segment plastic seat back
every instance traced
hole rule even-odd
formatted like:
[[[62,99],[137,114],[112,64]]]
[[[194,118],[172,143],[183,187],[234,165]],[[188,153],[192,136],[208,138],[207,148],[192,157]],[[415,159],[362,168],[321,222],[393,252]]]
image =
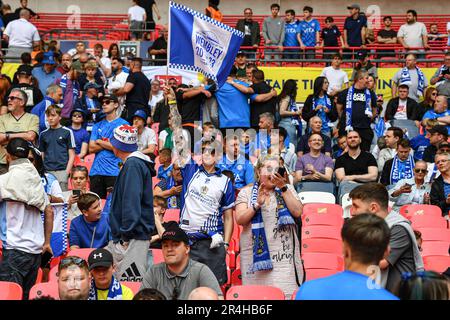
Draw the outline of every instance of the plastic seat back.
[[[425,270],[429,270],[441,273],[445,272],[450,266],[450,255],[445,255],[447,256],[427,256],[423,258]]]
[[[234,286],[229,289],[226,295],[226,300],[285,300],[285,296],[282,290],[276,287],[268,286],[245,285],[247,286]]]
[[[322,253],[342,254],[342,241],[335,239],[313,238],[309,239],[303,239],[302,242],[302,251],[301,249],[302,254],[311,252]]]
[[[125,281],[121,281],[121,284],[127,287],[132,290],[132,291],[135,296],[139,291],[142,283],[140,282]]]
[[[49,296],[54,298],[59,301],[59,296],[58,285],[57,281],[50,281],[50,282],[35,284],[30,290],[29,299],[39,298],[43,296]]]
[[[422,215],[411,216],[411,224],[413,228],[413,229],[428,228],[441,228],[446,229],[447,227],[447,220],[440,216]]]
[[[332,239],[341,240],[341,236],[340,234],[341,228],[336,227],[332,226],[325,226],[319,225],[321,226],[311,226],[303,227],[302,230],[302,239],[323,238],[328,239]]]
[[[321,278],[327,277],[335,274],[340,272],[342,272],[338,270],[324,269],[305,269],[306,277],[305,281],[308,281]]]
[[[410,220],[413,216],[435,216],[442,217],[442,213],[441,209],[437,206],[433,205],[411,204],[413,205],[405,205],[401,207],[399,211],[401,215],[405,217]]]
[[[340,255],[328,253],[303,253],[302,257],[305,269],[323,269],[343,271],[344,269],[344,258]]]
[[[75,256],[79,257],[83,259],[87,262],[89,256],[91,252],[95,250],[95,248],[77,248],[79,249],[74,249],[69,251],[67,255],[68,256]]]
[[[312,192],[305,191],[307,192],[301,192],[298,194],[302,203],[304,204],[311,203],[324,203],[335,204],[336,202],[335,197],[332,193],[324,192]]]
[[[163,254],[161,249],[151,249],[153,257],[153,264],[158,264],[164,262],[164,259]]]
[[[423,257],[428,256],[432,256],[436,255],[440,256],[444,256],[449,254],[449,243],[440,241],[424,241],[422,244],[422,250],[421,252]]]
[[[22,300],[23,295],[23,291],[22,287],[18,284],[13,282],[4,281],[0,281],[0,300]]]

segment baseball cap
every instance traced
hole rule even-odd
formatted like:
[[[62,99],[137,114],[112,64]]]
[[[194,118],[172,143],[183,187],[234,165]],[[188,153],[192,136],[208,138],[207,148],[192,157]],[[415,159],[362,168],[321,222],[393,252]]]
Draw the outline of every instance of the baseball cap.
[[[17,70],[17,73],[19,74],[28,75],[26,76],[31,76],[32,74],[32,67],[28,65],[20,65]]]
[[[144,120],[144,122],[146,122],[147,116],[146,112],[144,110],[140,109],[138,110],[134,113],[133,118],[136,117],[138,117]]]
[[[49,52],[45,52],[43,56],[44,56],[43,59],[42,64],[52,64],[50,65],[56,64],[55,59],[54,61],[54,56],[53,51],[47,51]]]
[[[78,112],[82,114],[83,119],[87,118],[86,117],[86,113],[85,110],[84,110],[80,108],[76,108],[72,110],[70,114],[70,118],[72,118],[73,114],[76,112]]]
[[[114,131],[113,137],[110,140],[110,142],[114,148],[118,149],[124,152],[133,152],[138,149],[137,142],[138,139],[137,128],[134,127],[127,124],[117,127]]]
[[[437,133],[444,135],[446,137],[448,136],[448,132],[446,126],[441,125],[438,125],[434,126],[428,130],[430,134]]]
[[[238,51],[236,56],[245,55],[245,52],[240,50],[241,51]]]
[[[30,143],[24,139],[22,138],[15,138],[11,139],[6,148],[6,149],[9,154],[18,158],[28,158],[29,153],[30,149]]]
[[[112,94],[108,94],[104,95],[104,96],[100,98],[101,102],[103,102],[103,100],[111,100],[117,102],[118,102],[118,100],[117,96],[116,96]]]
[[[84,89],[85,91],[89,89],[93,89],[92,88],[99,90],[101,87],[100,85],[95,82],[89,82],[85,84]]]
[[[445,148],[450,148],[450,143],[446,141],[443,141],[443,142],[439,144],[438,150]]]
[[[189,239],[185,232],[178,226],[174,226],[167,229],[166,229],[164,233],[162,234],[161,241],[167,240],[171,240],[181,242],[185,242],[183,243],[189,244]]]
[[[107,250],[102,248],[100,248],[91,252],[88,258],[89,271],[97,267],[108,267],[112,266],[114,262],[112,254]]]
[[[360,5],[358,4],[353,4],[349,6],[348,5],[347,9],[360,9]]]

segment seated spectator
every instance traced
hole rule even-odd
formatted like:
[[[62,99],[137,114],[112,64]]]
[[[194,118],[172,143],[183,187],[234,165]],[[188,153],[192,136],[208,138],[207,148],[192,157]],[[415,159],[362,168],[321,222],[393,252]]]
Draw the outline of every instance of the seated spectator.
[[[321,151],[323,144],[323,137],[319,134],[311,134],[308,141],[310,151],[298,159],[295,169],[295,181],[299,183],[298,186],[297,191],[310,191],[308,190],[303,190],[303,186],[304,182],[331,182],[334,165],[332,159],[328,155],[324,155]]]
[[[96,83],[89,82],[85,84],[83,94],[82,92],[81,98],[77,99],[72,110],[75,109],[82,109],[86,113],[87,117],[87,130],[91,132],[94,125],[98,120],[97,118],[99,112],[102,108],[100,98],[100,86]]]
[[[333,147],[332,152],[333,150],[332,159],[336,159],[346,152],[348,151],[347,148],[347,137],[346,132],[338,137],[337,142]]]
[[[338,158],[336,159],[335,166],[335,171],[336,179],[339,183],[338,198],[339,204],[343,195],[349,192],[360,184],[368,182],[373,182],[377,180],[378,174],[377,163],[372,154],[361,150],[360,146],[361,142],[361,139],[357,131],[351,131],[347,133],[347,147],[348,151]]]
[[[224,153],[222,161],[218,165],[222,171],[227,170],[231,171],[234,176],[234,184],[236,189],[239,190],[250,184],[254,183],[254,169],[252,164],[245,156],[240,153],[239,144],[239,140],[238,136],[234,135],[228,135],[224,137]]]
[[[82,109],[74,109],[71,113],[71,121],[72,119],[71,125],[68,129],[72,130],[75,141],[75,153],[78,158],[83,161],[85,156],[88,154],[88,150],[89,140],[90,136],[88,131],[85,129],[86,119],[86,112]]]
[[[375,83],[378,78],[378,75],[376,66],[371,63],[368,56],[367,52],[363,51],[359,51],[357,54],[358,61],[353,69],[351,79],[349,80],[353,81],[357,72],[360,70],[364,70],[368,72],[369,76],[373,76],[375,80]]]
[[[427,35],[428,39],[428,43],[432,43],[441,42],[446,36],[447,35],[440,34],[438,28],[438,24],[436,23],[431,23],[429,27],[429,31]]]
[[[327,91],[329,86],[329,82],[326,77],[320,76],[315,79],[314,84],[314,89],[313,94],[309,95],[306,100],[304,106],[301,111],[303,120],[309,123],[310,119],[315,116],[318,116],[322,121],[321,133],[330,137],[331,137],[332,133],[332,128],[330,125],[331,122],[335,122],[338,118],[337,110],[335,105],[333,99],[328,96]]]
[[[44,58],[42,62],[42,66],[33,68],[32,74],[34,78],[38,79],[39,88],[42,94],[45,95],[47,88],[63,75],[56,69],[57,63],[56,63],[53,51],[49,51],[44,53]]]
[[[217,292],[210,288],[206,287],[199,287],[195,289],[189,294],[188,300],[219,300],[219,295],[218,297]]]
[[[69,240],[71,250],[78,248],[101,248],[106,246],[111,238],[108,215],[102,215],[101,200],[96,194],[88,192],[80,195],[77,204],[79,210],[81,211],[82,215],[73,219],[70,225]]]
[[[271,150],[271,154],[279,154],[284,164],[288,171],[288,176],[293,175],[296,165],[297,160],[297,156],[295,152],[295,147],[290,149],[291,144],[287,148],[285,142],[288,137],[287,131],[282,127],[278,128],[279,136],[279,142],[277,145],[279,150]],[[272,147],[275,148],[275,146]]]
[[[154,157],[157,150],[157,146],[156,135],[153,129],[146,127],[147,115],[144,110],[138,109],[134,114],[132,120],[133,125],[138,131],[138,142],[137,140],[138,147],[138,151],[142,152],[142,153],[150,156],[151,155]]]
[[[185,232],[176,225],[163,233],[161,239],[164,262],[150,267],[144,275],[141,289],[152,288],[159,290],[168,300],[186,300],[191,292],[196,288],[205,286],[214,289],[222,300],[223,294],[215,276],[209,268],[205,265],[189,258],[190,247],[189,243],[189,239]]]
[[[323,124],[321,118],[318,116],[313,116],[309,121],[309,127],[311,130],[311,132],[302,136],[299,143],[298,150],[297,154],[299,158],[310,151],[309,144],[308,144],[310,136],[313,134],[318,134],[322,137],[323,143],[321,150],[321,152],[328,156],[331,156],[332,149],[331,146],[331,140],[329,136],[325,134],[321,133],[322,125]]]
[[[410,204],[430,204],[430,196],[431,184],[424,181],[428,171],[427,168],[427,162],[420,160],[415,163],[414,170],[414,178],[405,178],[398,181],[389,191],[389,195],[390,201],[394,202],[392,209],[398,212],[403,205]]]
[[[397,127],[389,127],[385,132],[384,139],[386,147],[381,150],[380,151],[377,158],[378,171],[381,173],[386,162],[391,159],[396,155],[398,142],[402,139],[404,135],[402,129]]]
[[[388,103],[386,108],[385,117],[385,121],[392,120],[422,120],[419,116],[419,112],[420,112],[418,103],[413,99],[408,97],[409,89],[408,85],[400,85],[398,88],[398,97],[392,98]]]
[[[342,56],[338,52],[332,56],[331,66],[327,67],[323,69],[320,75],[325,77],[329,80],[328,95],[333,97],[343,90],[347,88],[349,82],[347,73],[340,68],[343,60]]]
[[[440,175],[440,171],[438,170],[438,166],[437,166],[434,161],[433,163],[427,163],[428,165],[428,174],[426,178],[426,181],[431,183]],[[436,155],[444,153],[450,153],[450,143],[446,141],[444,141],[437,146],[437,150]]]
[[[442,216],[449,218],[450,200],[450,153],[442,153],[436,155],[435,159],[435,163],[440,173],[440,176],[436,178],[432,184],[430,194],[430,200],[431,204],[439,206],[442,211]]]
[[[178,225],[177,221],[172,221],[164,222],[164,217],[166,210],[168,207],[168,201],[163,197],[154,194],[153,201],[153,207],[155,222],[155,228],[151,234],[150,243],[150,249],[161,249],[161,238],[166,229],[170,229],[172,227],[177,227]]]
[[[160,179],[164,179],[168,180],[170,178],[172,169],[173,169],[172,160],[172,152],[169,148],[164,148],[160,150],[159,157],[160,166],[157,171],[157,178]]]
[[[406,139],[400,139],[397,144],[397,148],[395,156],[391,159],[386,161],[383,167],[381,174],[380,182],[389,189],[400,180],[405,179],[409,179],[413,178],[414,160],[411,151],[410,142]]]
[[[139,290],[133,298],[133,300],[167,300],[166,298],[159,290],[150,288],[146,288],[146,289]]]
[[[54,84],[47,87],[46,91],[46,95],[42,101],[35,105],[31,112],[33,114],[39,117],[39,131],[40,133],[50,127],[46,117],[45,112],[50,105],[58,105],[63,98],[63,93],[62,88],[58,85]]]
[[[80,195],[88,192],[88,184],[89,180],[88,171],[85,166],[74,166],[71,171],[70,177],[72,188],[73,189],[62,193],[64,197],[64,202],[68,204],[68,220],[71,220],[78,216],[82,215],[82,213],[78,207],[77,203],[80,197]]]
[[[447,141],[448,137],[448,133],[447,128],[441,125],[437,125],[429,129],[428,132],[430,136],[429,141],[430,139],[430,144],[424,151],[423,156],[423,160],[429,163],[434,163],[435,161],[435,156],[438,149],[438,147],[442,142]]]
[[[446,96],[448,98],[450,98],[450,52],[446,52],[444,60],[444,64],[438,69],[437,70],[430,81],[431,86],[432,85],[436,85],[436,89],[438,90],[438,94]],[[450,28],[450,24],[449,22],[449,26]],[[450,44],[450,39],[449,42]]]
[[[93,250],[89,255],[88,262],[90,273],[92,277],[90,287],[89,296],[88,300],[133,300],[133,293],[131,289],[120,283],[118,279],[115,278],[113,274],[115,267],[112,254],[106,249],[98,248],[100,249]]]
[[[430,135],[429,130],[436,125],[438,125],[438,121],[434,119],[427,119],[424,121],[425,125],[425,132],[411,139],[410,142],[412,148],[414,152],[414,159],[417,160],[422,160],[425,149],[430,145]]]
[[[342,35],[339,29],[336,25],[332,16],[325,17],[325,23],[326,27],[322,28],[321,35],[322,40],[321,47],[325,47],[323,51],[324,53],[324,59],[332,59],[333,55],[337,53],[339,45],[339,43],[343,43]],[[336,47],[333,49],[327,47]],[[327,67],[329,64],[327,61]]]
[[[301,283],[304,276],[302,262],[300,258],[300,249],[296,229],[295,218],[299,218],[302,212],[303,206],[294,188],[286,179],[287,175],[283,177],[277,172],[280,165],[280,157],[272,155],[268,155],[259,158],[255,168],[256,178],[254,185],[244,188],[238,195],[236,202],[236,223],[244,227],[240,237],[242,281],[243,285],[272,285],[281,289],[288,299]]]
[[[425,119],[436,119],[438,120],[440,125],[445,125],[447,129],[449,136],[450,134],[450,112],[448,109],[448,101],[446,96],[440,95],[439,96],[438,95],[434,104],[434,110],[430,110],[425,113],[422,119],[422,123]]]
[[[418,108],[418,119],[416,120],[422,120],[426,112],[435,110],[434,109],[434,104],[435,104],[438,93],[437,89],[433,87],[428,87],[425,91],[424,97],[423,101],[419,103]]]
[[[153,79],[151,82],[150,99],[148,103],[149,107],[151,111],[151,115],[153,116],[156,106],[157,103],[164,99],[163,91],[161,89],[161,82],[157,79]]]
[[[155,203],[155,197],[161,197],[167,200],[167,207],[171,209],[181,209],[181,201],[182,183],[183,179],[182,177],[180,168],[177,163],[174,163],[172,167],[170,176],[166,178],[162,178],[156,185],[153,190],[154,198]],[[167,148],[163,150],[168,150]]]
[[[398,298],[383,288],[373,280],[373,266],[377,266],[383,258],[387,255],[390,233],[389,227],[383,219],[377,216],[366,213],[355,217],[346,221],[342,229],[341,233],[343,244],[344,259],[345,271],[328,277],[305,282],[299,289],[296,296],[296,300],[398,300]]]
[[[68,256],[61,260],[58,266],[58,284],[59,300],[88,300],[90,289],[90,276],[87,262],[82,258],[75,256]]]
[[[254,155],[256,150],[256,145],[254,139],[252,139],[250,134],[246,132],[245,132],[241,135],[240,142],[240,148],[241,152],[243,152],[246,158],[246,159],[250,159],[251,158],[249,157]]]
[[[424,272],[408,273],[404,274],[395,293],[401,300],[441,300],[448,301],[450,298],[450,283],[448,277],[433,271],[422,271]]]

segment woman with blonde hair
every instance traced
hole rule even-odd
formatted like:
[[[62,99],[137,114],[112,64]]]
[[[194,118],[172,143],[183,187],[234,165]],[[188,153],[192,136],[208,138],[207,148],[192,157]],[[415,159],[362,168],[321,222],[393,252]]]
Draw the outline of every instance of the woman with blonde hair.
[[[242,189],[239,194],[236,201],[236,222],[244,227],[240,238],[241,256],[241,268],[243,285],[266,285],[278,287],[283,291],[288,299],[304,280],[303,266],[300,257],[300,250],[296,227],[295,218],[299,218],[302,214],[303,206],[293,186],[287,182],[287,175],[282,165],[280,168],[280,158],[276,155],[267,155],[258,159],[255,168],[255,183]]]

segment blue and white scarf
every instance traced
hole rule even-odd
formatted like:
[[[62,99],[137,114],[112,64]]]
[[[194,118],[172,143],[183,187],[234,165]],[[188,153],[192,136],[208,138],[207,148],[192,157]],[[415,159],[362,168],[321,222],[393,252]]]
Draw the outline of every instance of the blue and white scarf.
[[[383,137],[386,129],[386,125],[384,120],[383,117],[379,116],[378,116],[375,121],[374,128],[374,132],[377,138]]]
[[[329,119],[325,111],[322,108],[317,111],[317,116],[321,117],[322,123],[322,127],[321,132],[324,133],[328,133],[330,129],[329,128]],[[324,96],[326,107],[328,109],[331,111],[332,107],[331,101],[328,95],[326,93]],[[313,102],[312,100],[313,108],[314,110],[318,105],[318,100],[320,100],[315,98],[317,97],[313,97]]]
[[[107,300],[121,300],[123,299],[122,294],[122,287],[119,281],[113,276],[112,275],[112,280],[109,289],[107,297]],[[97,290],[94,279],[92,277],[88,300],[98,300],[97,291]]]
[[[354,86],[351,86],[348,90],[347,96],[346,99],[346,110],[345,108],[346,116],[346,124],[345,129],[347,132],[353,130],[352,123],[352,110],[353,104]],[[372,117],[371,102],[372,98],[371,93],[369,89],[365,89],[365,114],[370,118]]]
[[[400,180],[405,179],[409,179],[413,178],[413,169],[415,165],[413,156],[410,153],[407,160],[403,161],[399,160],[398,155],[396,155],[393,160],[393,163],[390,174],[391,184],[395,184]]]
[[[419,96],[423,96],[423,93],[425,85],[425,79],[424,75],[422,71],[418,66],[414,67],[416,68],[418,76],[418,82],[417,95]],[[405,67],[401,70],[400,83],[400,84],[404,84],[410,86],[412,83],[412,81],[409,69]]]
[[[75,103],[79,96],[79,86],[78,82],[74,81],[72,81],[73,95],[73,102]],[[66,91],[68,79],[67,74],[64,74],[61,78],[59,84],[63,91],[63,96],[65,93],[65,89]]]
[[[297,116],[292,116],[291,119],[292,126],[293,124],[297,130],[297,134],[300,135],[301,135],[302,131],[302,123],[299,117]],[[299,110],[299,109],[296,104],[295,99],[290,98],[289,105],[289,111],[294,112],[298,112]]]
[[[252,218],[252,228],[253,250],[253,263],[250,268],[250,272],[253,272],[265,270],[272,270],[273,268],[271,257],[265,233],[264,223],[261,210],[260,208]],[[277,187],[275,190],[276,201],[277,199],[276,214],[278,217],[278,223],[277,228],[280,230],[290,225],[294,225],[295,222],[284,201],[280,191]],[[251,205],[253,206],[257,204],[259,183],[255,182],[251,192]]]

